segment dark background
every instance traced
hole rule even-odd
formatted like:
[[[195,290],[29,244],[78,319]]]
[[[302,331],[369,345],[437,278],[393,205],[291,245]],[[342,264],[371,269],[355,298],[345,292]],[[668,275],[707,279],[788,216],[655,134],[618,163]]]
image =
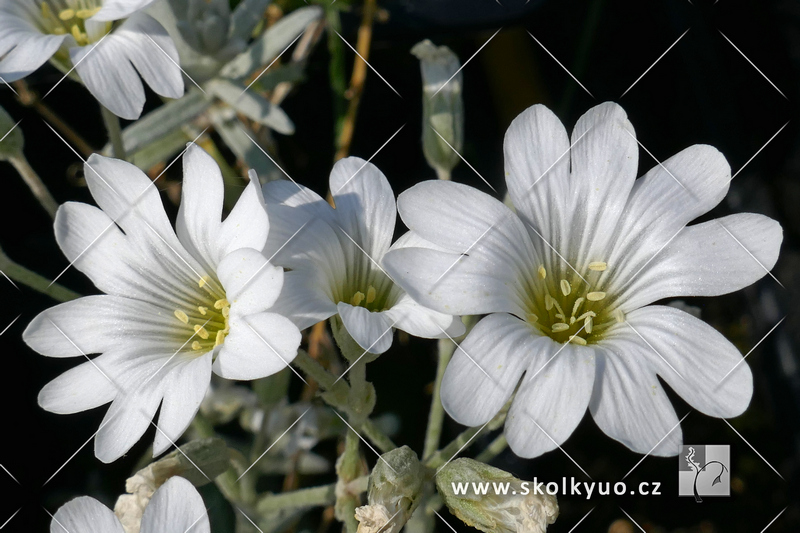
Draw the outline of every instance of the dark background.
[[[370,63],[401,94],[400,98],[370,71],[350,153],[368,159],[401,125],[405,127],[372,159],[399,192],[419,181],[436,177],[423,158],[420,143],[421,90],[418,62],[408,50],[423,37],[450,46],[465,63],[499,28],[503,29],[464,67],[465,139],[463,157],[497,189],[503,191],[502,137],[510,121],[527,106],[541,102],[554,109],[570,128],[589,107],[610,99],[624,106],[642,144],[661,161],[693,143],[714,144],[726,155],[736,176],[726,199],[711,215],[748,211],[766,214],[780,221],[784,229],[783,253],[773,272],[783,287],[768,277],[748,289],[724,297],[686,299],[702,310],[702,316],[746,353],[783,317],[787,317],[747,358],[755,377],[753,402],[745,414],[731,422],[746,442],[721,421],[701,415],[673,394],[678,417],[690,413],[682,425],[685,443],[731,445],[733,489],[730,498],[706,498],[702,504],[677,496],[677,458],[646,458],[626,482],[661,481],[661,497],[560,498],[561,514],[551,532],[568,532],[591,510],[575,531],[638,531],[635,525],[614,522],[628,514],[648,532],[760,532],[786,507],[767,532],[800,531],[798,476],[800,453],[800,331],[796,304],[800,285],[798,234],[800,227],[800,156],[795,115],[800,94],[800,5],[796,1],[600,0],[559,2],[472,0],[387,0],[378,4],[389,13],[388,21],[376,24]],[[9,530],[45,531],[55,509],[74,496],[90,494],[111,506],[152,436],[152,429],[128,456],[109,466],[94,459],[92,441],[75,453],[96,431],[105,408],[66,417],[42,412],[35,403],[39,388],[76,362],[45,358],[29,350],[19,338],[33,315],[56,302],[24,287],[19,291],[0,278],[0,330],[20,315],[0,340],[1,365],[0,404],[4,409],[0,462],[20,483],[0,471],[0,522]],[[333,116],[327,70],[328,55],[323,42],[310,57],[306,79],[282,104],[297,126],[295,136],[277,138],[281,164],[293,178],[324,194],[334,153]],[[396,341],[392,350],[370,365],[368,376],[379,390],[377,413],[395,412],[404,423],[394,441],[421,450],[435,364],[435,342],[412,340],[407,346]],[[0,227],[0,245],[11,258],[52,279],[68,265],[54,241],[50,222],[8,164],[0,163],[4,219]],[[0,103],[18,121],[26,137],[26,155],[59,200],[92,201],[82,184],[79,160],[29,109],[22,108],[7,89],[0,89]],[[563,449],[597,481],[619,481],[642,457],[603,435],[588,415]],[[96,147],[106,141],[96,104],[79,85],[65,81],[46,101]],[[557,450],[533,460],[520,460],[507,451],[492,463],[523,478],[558,479],[565,475],[587,480],[565,454]],[[43,95],[61,76],[48,65],[27,79]],[[58,281],[86,295],[95,289],[73,268]],[[452,178],[491,192],[469,167],[460,163]],[[344,36],[353,44],[359,17],[358,7],[343,15]],[[527,32],[531,34],[592,93],[588,95]],[[621,96],[688,28],[688,33],[625,94]],[[452,438],[463,429],[448,419],[444,439]],[[445,511],[442,516],[459,532],[470,530]],[[641,151],[640,174],[657,163]],[[478,438],[471,449],[480,450],[495,435]],[[723,37],[722,32],[755,64],[756,68]],[[438,531],[451,531],[439,521]],[[43,485],[74,454],[61,471]]]

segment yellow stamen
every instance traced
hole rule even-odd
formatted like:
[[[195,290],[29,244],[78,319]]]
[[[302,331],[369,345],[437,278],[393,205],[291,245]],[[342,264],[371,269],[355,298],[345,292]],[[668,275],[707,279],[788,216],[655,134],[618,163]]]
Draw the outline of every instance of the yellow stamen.
[[[230,307],[228,306],[222,308],[221,313],[223,316],[223,317],[227,319],[229,316],[230,311]]]
[[[552,331],[555,332],[560,332],[568,330],[571,327],[567,324],[558,322],[560,323],[554,323],[552,326]]]
[[[595,312],[591,311],[587,311],[577,318],[578,321],[584,320],[587,317],[595,317],[597,316]]]
[[[214,304],[214,308],[220,310],[230,306],[230,303],[225,298],[217,300]]]
[[[584,321],[584,330],[585,328],[586,333],[591,334],[593,325],[593,319],[591,316],[587,316],[585,320]]]
[[[532,313],[529,313],[527,316],[528,322],[531,323],[536,323],[538,320],[538,316]]]
[[[373,302],[375,300],[376,296],[376,291],[374,287],[370,285],[367,292],[366,297],[366,303],[369,304]]]
[[[576,315],[580,307],[585,300],[583,297],[579,297],[575,302],[572,311],[571,315],[574,316]]]
[[[52,13],[49,6],[45,1],[41,5],[41,11],[42,17],[47,19],[52,17]]]
[[[75,17],[75,11],[71,9],[66,9],[62,11],[61,11],[58,16],[60,20],[64,21],[68,21]]]
[[[621,323],[625,322],[625,316],[621,309],[617,308],[614,312],[614,316],[617,322]]]
[[[226,335],[226,331],[221,330],[217,332],[215,340],[215,346],[222,344]]]
[[[591,292],[586,295],[586,298],[590,301],[598,301],[602,300],[606,297],[606,293],[598,291],[599,292]]]
[[[208,308],[203,306],[199,306],[198,309],[201,315],[205,316],[207,314]]]
[[[546,294],[545,297],[545,306],[547,311],[551,311],[554,306],[554,302],[555,303],[552,297],[548,294]]]
[[[100,6],[96,8],[92,9],[82,9],[77,11],[76,14],[77,17],[85,20],[91,17],[101,10]]]
[[[352,296],[351,301],[351,305],[355,306],[359,306],[361,302],[365,299],[365,295],[362,292],[358,291]]]
[[[574,335],[570,337],[570,342],[574,342],[579,345],[585,346],[587,345],[587,341],[583,338],[576,335]]]
[[[193,350],[198,350],[202,349],[201,343],[198,341],[193,341],[192,345],[191,345]]]
[[[189,319],[187,314],[184,312],[180,310],[175,310],[174,313],[175,317],[185,324],[188,324]]]
[[[200,288],[203,288],[210,280],[209,276],[204,276],[202,277],[201,277],[198,283]]]
[[[209,338],[209,334],[207,330],[202,326],[198,324],[194,326],[194,330],[196,334],[204,340],[206,340]]]
[[[588,266],[589,269],[595,271],[605,271],[607,268],[607,264],[608,263],[599,261],[597,262],[591,262]]]
[[[83,34],[80,30],[79,26],[75,23],[71,28],[71,33],[75,40],[80,44],[87,40],[86,34]]]
[[[562,279],[560,282],[560,286],[561,290],[564,295],[564,296],[568,296],[571,292],[572,289],[570,283],[566,280]]]
[[[543,265],[540,265],[538,269],[538,274],[539,276],[543,281],[546,277],[546,270]]]

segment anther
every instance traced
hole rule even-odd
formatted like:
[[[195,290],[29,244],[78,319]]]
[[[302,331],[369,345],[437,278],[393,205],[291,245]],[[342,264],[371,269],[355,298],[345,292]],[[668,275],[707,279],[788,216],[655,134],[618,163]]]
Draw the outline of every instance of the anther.
[[[562,279],[560,282],[560,286],[561,290],[564,295],[564,296],[568,296],[571,292],[572,289],[570,283],[566,280]]]
[[[175,317],[185,324],[188,324],[189,319],[187,314],[184,312],[180,310],[175,310],[174,313]]]
[[[592,332],[593,323],[593,319],[591,316],[587,316],[584,321],[584,328],[587,334],[591,334]]]
[[[193,341],[192,345],[191,345],[193,350],[198,350],[202,349],[202,346],[200,342],[198,341]]]
[[[578,317],[576,320],[579,321],[583,320],[587,317],[595,317],[597,316],[595,312],[591,311],[587,311]]]
[[[217,300],[214,304],[214,308],[220,310],[230,306],[230,303],[225,298]]]
[[[372,286],[370,285],[367,292],[366,297],[366,304],[370,304],[371,303],[375,300],[376,296],[376,289]]]
[[[207,330],[202,326],[198,324],[194,326],[194,330],[196,334],[204,340],[206,340],[209,338],[209,334]]]
[[[583,338],[579,336],[575,335],[571,335],[573,336],[570,336],[570,342],[574,342],[579,345],[585,346],[587,345],[587,341]]]
[[[527,316],[528,322],[531,323],[536,323],[538,320],[538,316],[532,313],[529,313]]]
[[[617,322],[621,323],[625,322],[625,316],[621,309],[617,308],[614,312],[614,316]]]
[[[76,14],[77,17],[85,20],[91,17],[98,12],[99,12],[100,8],[98,7],[99,8],[89,9],[82,9],[77,11]]]
[[[543,265],[540,265],[538,269],[538,274],[539,276],[543,281],[546,277],[546,270]]]
[[[225,335],[226,337],[226,332],[222,330],[218,331],[217,330],[215,341],[215,346],[221,345],[224,341]]]
[[[552,332],[561,332],[570,329],[570,327],[567,323],[554,323],[552,326]]]
[[[205,316],[207,314],[208,308],[203,306],[199,306],[198,309],[201,315]]]
[[[605,271],[607,268],[607,264],[608,263],[599,261],[597,262],[591,262],[588,266],[589,269],[593,271]]]
[[[75,17],[75,11],[71,9],[66,9],[62,11],[61,11],[58,16],[60,20],[65,21],[71,20],[71,19]]]
[[[587,300],[592,301],[598,301],[602,300],[606,297],[606,293],[604,292],[591,292],[586,295]]]
[[[209,276],[202,276],[199,280],[199,282],[198,283],[200,288],[203,288],[210,280]]]
[[[545,306],[547,311],[551,311],[554,306],[554,302],[555,303],[553,299],[549,294],[545,294]]]
[[[355,306],[359,306],[364,299],[365,299],[365,295],[362,292],[358,291],[352,296],[351,301],[351,305]]]
[[[577,313],[580,307],[585,300],[583,297],[579,297],[574,303],[571,315],[574,317]]]

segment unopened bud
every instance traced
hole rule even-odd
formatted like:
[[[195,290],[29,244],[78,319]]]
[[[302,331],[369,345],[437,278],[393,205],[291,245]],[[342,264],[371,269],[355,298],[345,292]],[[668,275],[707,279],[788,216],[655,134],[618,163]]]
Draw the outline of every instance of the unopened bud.
[[[422,492],[425,472],[415,453],[407,445],[383,454],[375,466],[370,476],[368,495],[368,505],[357,508],[355,515],[359,522],[358,533],[396,533],[400,531],[411,516],[420,500]]]
[[[548,494],[538,495],[520,480],[502,470],[471,459],[461,458],[448,464],[440,470],[435,479],[438,491],[451,513],[469,526],[488,533],[544,533],[548,525],[554,523],[558,515],[558,507],[556,498]],[[489,490],[477,491],[474,487],[489,483]],[[460,494],[455,494],[454,487],[467,488]],[[501,486],[505,488],[499,490],[493,489]]]
[[[18,157],[22,154],[24,142],[22,131],[18,126],[18,122],[13,121],[12,117],[0,106],[0,140],[0,160],[7,160]]]
[[[424,156],[429,165],[436,170],[440,179],[448,179],[453,168],[458,164],[463,146],[463,121],[462,78],[459,59],[447,46],[437,47],[427,39],[414,46],[411,51],[420,61],[423,86],[423,129],[422,136]]]

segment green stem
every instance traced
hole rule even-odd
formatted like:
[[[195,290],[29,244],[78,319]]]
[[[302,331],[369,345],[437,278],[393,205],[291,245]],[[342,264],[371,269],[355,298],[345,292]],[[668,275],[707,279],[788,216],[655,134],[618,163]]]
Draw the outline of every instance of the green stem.
[[[459,434],[456,438],[443,448],[424,461],[424,465],[435,469],[446,463],[469,443],[473,442],[474,438],[480,431],[484,427],[473,427],[466,430]]]
[[[317,360],[313,358],[304,350],[299,350],[297,355],[292,363],[308,376],[315,380],[324,390],[329,390],[333,387],[337,377],[332,374],[321,365]]]
[[[20,265],[12,260],[0,248],[0,270],[9,278],[25,285],[37,291],[47,295],[60,302],[64,302],[80,298],[82,295],[54,282],[49,281],[48,279]]]
[[[109,139],[112,145],[115,158],[125,160],[127,157],[122,136],[122,132],[119,119],[115,114],[103,106],[101,104],[101,112],[103,120],[109,136]]]
[[[485,463],[489,462],[506,449],[508,443],[504,433],[501,433],[486,449],[476,456],[475,460]]]
[[[41,179],[22,154],[18,156],[9,158],[9,162],[13,165],[42,207],[47,211],[51,218],[54,218],[59,205],[52,196],[47,188]]]
[[[435,453],[439,446],[444,418],[444,411],[441,399],[441,385],[443,376],[446,368],[455,350],[455,344],[449,339],[440,339],[438,343],[438,362],[437,371],[429,414],[428,423],[425,439],[423,453],[423,460],[429,457]]]
[[[271,494],[261,497],[256,504],[257,511],[264,516],[277,511],[293,508],[301,508],[333,505],[336,498],[336,483],[279,494]],[[355,479],[348,484],[348,492],[352,494],[362,493],[367,490],[369,476],[363,476]]]
[[[365,437],[369,439],[381,452],[385,453],[398,447],[391,439],[378,428],[372,420],[367,419],[359,428],[363,433]]]
[[[345,55],[344,46],[337,32],[341,35],[341,22],[338,8],[329,6],[326,10],[326,20],[329,30],[327,34],[327,45],[330,57],[329,64],[329,79],[332,92],[334,117],[335,121],[334,138],[338,139],[346,116],[347,104],[345,97],[347,86],[345,67]]]

